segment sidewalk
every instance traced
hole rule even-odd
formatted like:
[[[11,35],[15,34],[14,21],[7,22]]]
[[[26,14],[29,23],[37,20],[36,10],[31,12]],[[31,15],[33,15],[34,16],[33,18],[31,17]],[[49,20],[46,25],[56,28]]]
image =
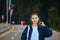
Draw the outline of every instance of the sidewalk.
[[[60,32],[54,31],[53,30],[53,35],[52,36],[45,39],[46,40],[60,40]]]
[[[3,23],[1,24],[0,25],[0,38],[2,38],[14,30],[14,27],[11,26]]]

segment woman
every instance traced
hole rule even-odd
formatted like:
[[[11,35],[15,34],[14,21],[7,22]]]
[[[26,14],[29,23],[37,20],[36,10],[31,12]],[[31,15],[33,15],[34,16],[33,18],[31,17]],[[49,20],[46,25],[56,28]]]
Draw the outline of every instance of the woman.
[[[44,40],[45,37],[50,37],[52,35],[52,31],[48,28],[48,26],[43,23],[45,22],[41,22],[37,13],[35,12],[33,12],[30,18],[31,22],[31,24],[25,28],[25,29],[22,34],[21,39],[22,40]],[[28,31],[28,29],[29,29],[29,30]]]

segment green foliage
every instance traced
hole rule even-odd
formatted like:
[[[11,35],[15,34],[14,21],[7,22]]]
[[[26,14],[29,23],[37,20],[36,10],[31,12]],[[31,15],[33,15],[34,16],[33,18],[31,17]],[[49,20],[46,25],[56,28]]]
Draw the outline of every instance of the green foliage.
[[[49,18],[49,23],[52,29],[59,30],[60,30],[60,20],[59,16],[58,11],[57,9],[52,10],[54,11],[50,11]]]

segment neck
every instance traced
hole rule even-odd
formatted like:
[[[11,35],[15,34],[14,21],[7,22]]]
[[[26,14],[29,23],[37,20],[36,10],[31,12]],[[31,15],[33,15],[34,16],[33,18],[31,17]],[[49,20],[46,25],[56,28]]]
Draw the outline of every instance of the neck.
[[[32,26],[37,26],[37,24],[33,24]]]

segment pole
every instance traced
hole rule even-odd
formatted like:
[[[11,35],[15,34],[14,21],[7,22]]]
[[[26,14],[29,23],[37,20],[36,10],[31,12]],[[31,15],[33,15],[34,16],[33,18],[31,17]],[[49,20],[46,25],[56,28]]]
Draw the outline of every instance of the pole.
[[[11,8],[11,0],[9,0],[9,7]],[[11,14],[10,16],[10,25],[11,23]],[[9,14],[11,11],[11,10],[10,8]]]
[[[10,16],[10,25],[11,23],[11,14]]]
[[[6,13],[7,17],[6,15],[6,21],[8,25],[8,0],[6,0]]]

